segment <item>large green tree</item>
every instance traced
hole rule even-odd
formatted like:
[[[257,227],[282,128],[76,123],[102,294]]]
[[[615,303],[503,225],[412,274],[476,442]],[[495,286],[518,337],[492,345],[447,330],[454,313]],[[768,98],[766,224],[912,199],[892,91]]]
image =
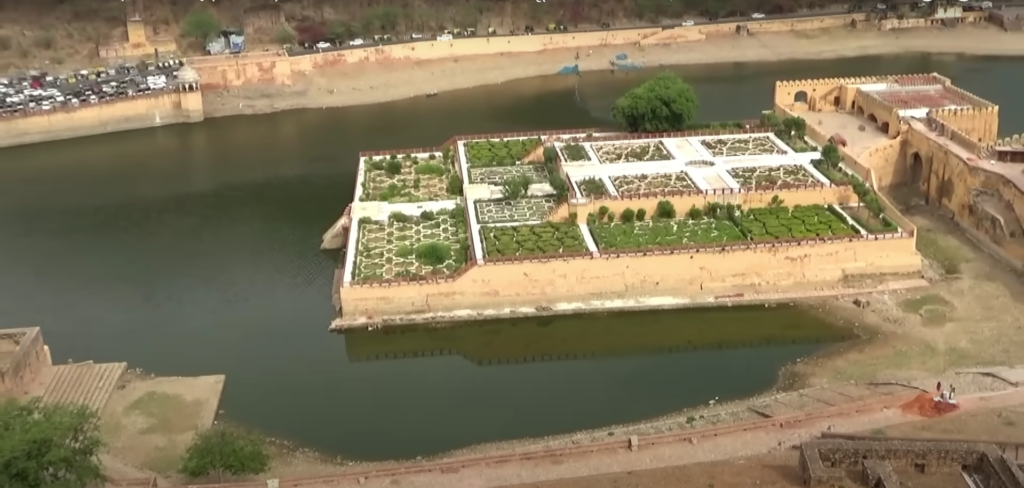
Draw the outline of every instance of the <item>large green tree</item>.
[[[195,6],[186,15],[182,21],[181,26],[181,33],[185,36],[201,40],[205,40],[221,31],[222,27],[219,21],[210,10],[201,6]]]
[[[103,443],[99,432],[96,414],[84,406],[72,406],[57,404],[44,405],[37,399],[26,402],[9,401],[0,404],[0,486],[14,488],[79,488],[93,485],[104,480],[98,455]]]
[[[214,472],[220,481],[225,473],[237,476],[244,475],[256,475],[266,472],[271,461],[265,445],[259,438],[239,430],[220,426],[215,426],[198,434],[186,452],[179,472],[192,478],[204,477]]]
[[[665,72],[631,90],[616,101],[611,110],[612,115],[617,122],[630,132],[668,132],[682,130],[695,119],[699,105],[693,88],[672,73]]]

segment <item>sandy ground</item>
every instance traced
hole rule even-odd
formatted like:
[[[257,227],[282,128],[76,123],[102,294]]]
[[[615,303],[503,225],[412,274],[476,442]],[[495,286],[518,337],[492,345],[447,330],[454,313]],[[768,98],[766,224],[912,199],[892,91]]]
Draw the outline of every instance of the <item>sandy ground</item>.
[[[212,423],[217,410],[225,377],[221,375],[185,378],[169,377],[148,378],[137,374],[128,374],[111,396],[101,415],[102,431],[108,444],[103,460],[110,477],[119,479],[172,474],[180,464],[180,458],[198,430],[208,428]]]
[[[203,94],[207,117],[271,112],[299,108],[317,108],[369,104],[420,96],[432,91],[442,92],[556,73],[562,66],[574,64],[575,48],[531,53],[468,57],[421,62],[365,63],[323,70],[296,77],[295,84],[289,87],[257,85]],[[882,32],[865,29],[833,29],[788,33],[761,34],[747,37],[731,36],[712,37],[703,42],[642,47],[632,45],[603,47],[580,51],[580,68],[584,70],[605,70],[616,53],[627,53],[632,60],[648,66],[741,62],[760,62],[799,59],[829,59],[856,56],[914,53],[997,55],[1024,55],[1024,33],[1007,33],[989,24],[951,29],[918,29]]]
[[[691,488],[746,488],[754,486],[762,488],[795,488],[802,487],[798,469],[798,451],[794,449],[777,449],[768,453],[727,460],[590,476],[516,485],[515,488]],[[938,437],[1017,442],[1024,442],[1024,430],[1016,428],[1024,419],[1024,406],[1018,405],[974,411],[937,419],[919,420],[861,431],[863,435],[916,438]],[[1007,453],[1013,458],[1017,454],[1011,451]],[[1018,460],[1024,460],[1023,452]]]

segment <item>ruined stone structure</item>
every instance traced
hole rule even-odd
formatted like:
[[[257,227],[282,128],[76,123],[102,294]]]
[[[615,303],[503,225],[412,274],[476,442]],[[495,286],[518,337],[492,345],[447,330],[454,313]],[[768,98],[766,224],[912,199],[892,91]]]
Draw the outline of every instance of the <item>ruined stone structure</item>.
[[[999,138],[999,107],[954,86],[948,78],[933,74],[781,81],[776,84],[774,107],[780,115],[802,116],[808,123],[808,133],[821,144],[838,134],[849,142],[841,148],[846,166],[879,189],[900,185],[909,185],[919,189],[928,204],[944,209],[961,225],[984,236],[995,245],[993,251],[1019,268],[1024,257],[1024,163],[1024,147],[1019,136]]]
[[[976,488],[1024,488],[1024,477],[1019,466],[991,444],[952,442],[890,440],[868,441],[819,440],[802,444],[799,462],[801,475],[805,486],[816,488],[828,488],[852,486],[863,486],[873,488],[896,488],[902,486],[972,486]]]
[[[145,23],[142,18],[143,10],[143,0],[130,0],[124,3],[127,40],[97,47],[100,58],[113,59],[144,56],[159,54],[173,53],[177,51],[177,43],[172,39],[158,38],[147,35]]]
[[[0,330],[0,396],[19,394],[34,383],[44,369],[52,365],[48,347],[44,344],[40,328],[19,328],[13,329]]]

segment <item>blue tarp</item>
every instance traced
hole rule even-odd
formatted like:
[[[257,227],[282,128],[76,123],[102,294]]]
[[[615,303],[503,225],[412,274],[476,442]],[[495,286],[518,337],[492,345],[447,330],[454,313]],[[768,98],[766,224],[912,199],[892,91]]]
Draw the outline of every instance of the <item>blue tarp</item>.
[[[579,68],[577,63],[573,65],[567,65],[560,69],[557,74],[564,75],[576,75],[580,73]]]

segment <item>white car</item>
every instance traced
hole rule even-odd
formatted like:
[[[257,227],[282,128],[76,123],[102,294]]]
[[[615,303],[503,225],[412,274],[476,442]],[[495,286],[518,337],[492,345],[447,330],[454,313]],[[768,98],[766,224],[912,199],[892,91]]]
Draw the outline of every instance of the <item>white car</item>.
[[[880,3],[876,5],[876,9],[881,10],[885,10],[887,9],[887,5],[883,3]]]
[[[321,49],[327,49],[333,47],[330,43],[323,41],[319,42],[318,41],[315,45],[316,48]]]
[[[445,34],[443,35],[437,36],[437,41],[452,41],[454,37],[450,34]]]
[[[424,35],[419,33],[414,33],[412,34],[411,35],[411,39],[420,39],[424,38]]]
[[[687,20],[683,22],[682,22],[681,26],[686,27],[695,25],[695,22],[692,20]]]
[[[357,38],[350,41],[349,40],[349,45],[352,46],[358,46],[363,45],[365,41],[361,38]]]
[[[753,13],[751,16],[751,18],[756,19],[762,19],[766,18],[766,15],[762,13]]]

